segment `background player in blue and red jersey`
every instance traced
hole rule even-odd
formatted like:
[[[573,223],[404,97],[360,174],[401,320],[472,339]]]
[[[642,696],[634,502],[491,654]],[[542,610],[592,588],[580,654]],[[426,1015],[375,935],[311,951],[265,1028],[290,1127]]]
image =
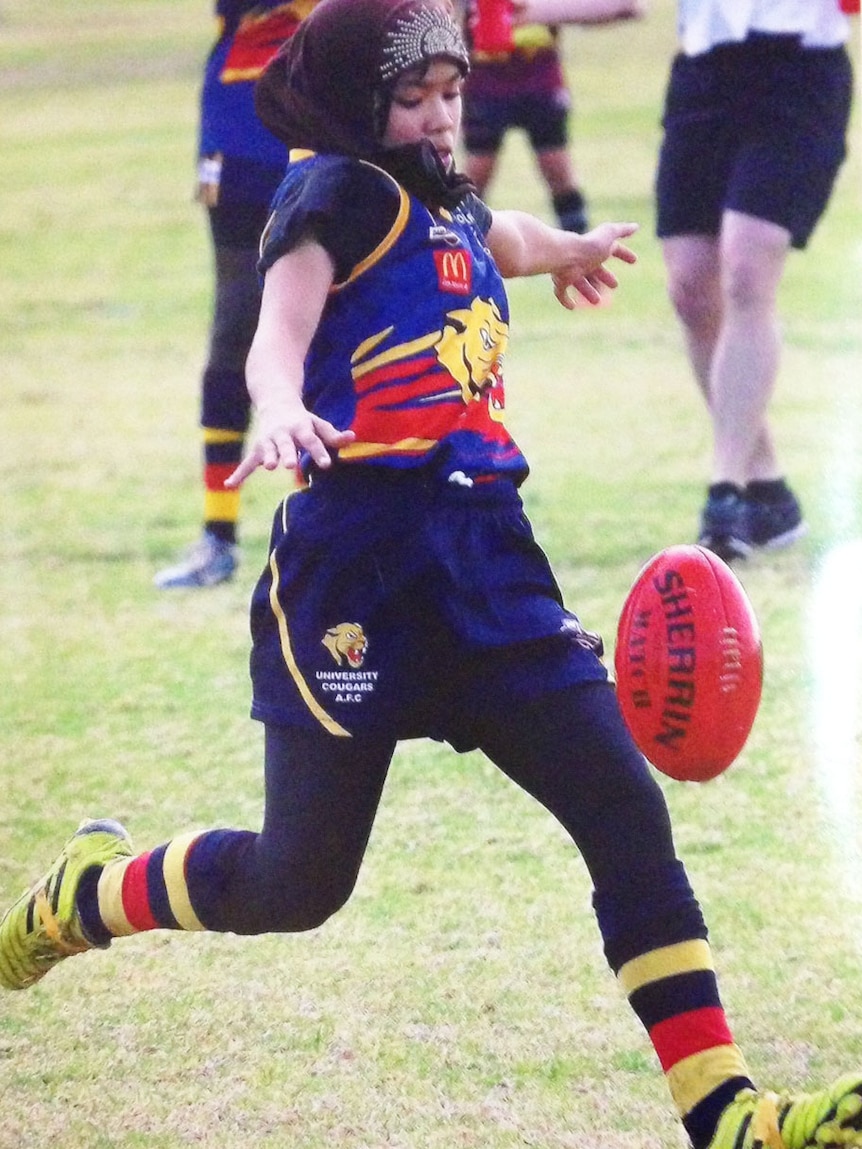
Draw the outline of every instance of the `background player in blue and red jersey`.
[[[510,6],[511,40],[486,46],[481,37],[482,10],[495,6],[481,0],[463,0],[464,25],[471,58],[471,70],[464,88],[464,170],[484,197],[494,177],[505,135],[512,130],[524,130],[550,197],[554,214],[561,228],[583,233],[588,227],[587,205],[570,149],[571,90],[563,66],[560,41],[562,24],[533,20],[529,3],[496,0],[498,6]],[[643,15],[642,0],[558,0],[557,7],[566,23],[602,24]]]
[[[239,559],[236,545],[240,503],[239,493],[225,488],[224,481],[240,461],[251,408],[243,369],[259,313],[260,285],[256,267],[260,235],[267,218],[272,197],[284,174],[288,154],[284,145],[261,124],[254,110],[254,85],[265,66],[317,0],[292,0],[288,3],[267,0],[218,0],[215,9],[219,34],[206,62],[200,101],[197,197],[207,210],[212,242],[215,274],[213,312],[207,358],[201,382],[201,413],[203,469],[203,531],[200,539],[178,563],[156,574],[156,585],[162,588],[209,586],[231,578]]]
[[[181,836],[136,856],[121,825],[109,820],[83,824],[45,876],[0,921],[0,983],[13,990],[30,986],[62,958],[125,935],[158,928],[256,933],[313,929],[341,907],[353,891],[397,741],[427,735],[461,750],[477,748],[558,818],[578,847],[594,885],[593,902],[608,962],[653,1043],[693,1149],[862,1149],[862,1073],[848,1075],[820,1093],[782,1098],[756,1091],[723,1011],[703,916],[675,850],[664,796],[626,730],[594,638],[565,607],[545,555],[534,538],[519,495],[527,464],[503,426],[502,369],[509,331],[504,276],[550,274],[561,303],[572,290],[595,304],[617,282],[605,262],[635,259],[623,241],[634,224],[604,224],[581,237],[514,210],[491,213],[453,166],[467,50],[443,0],[322,0],[260,81],[260,114],[294,149],[263,243],[264,290],[247,372],[258,420],[251,450],[229,482],[235,485],[260,466],[293,474],[298,460],[311,484],[287,498],[275,515],[270,556],[252,601],[254,715],[265,723],[265,810],[262,832],[221,829]]]

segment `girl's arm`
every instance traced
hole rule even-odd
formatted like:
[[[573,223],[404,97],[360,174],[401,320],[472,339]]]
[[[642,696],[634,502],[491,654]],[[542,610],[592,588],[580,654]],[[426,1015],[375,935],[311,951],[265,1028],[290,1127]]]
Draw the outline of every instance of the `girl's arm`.
[[[516,24],[528,24],[532,23],[547,24],[571,23],[580,24],[602,24],[616,21],[643,17],[646,13],[646,0],[514,0],[514,20]]]
[[[256,429],[250,450],[224,485],[237,488],[257,467],[295,469],[300,451],[307,451],[316,465],[324,469],[331,464],[330,449],[336,450],[354,440],[353,432],[337,430],[331,423],[309,412],[302,401],[305,358],[321,317],[334,274],[333,263],[325,248],[308,238],[275,262],[266,273],[258,323],[246,364],[247,385],[256,413]]]
[[[550,227],[536,217],[521,211],[494,211],[487,237],[488,245],[502,275],[507,278],[545,274],[552,274],[556,297],[563,306],[573,310],[577,302],[569,294],[570,288],[590,304],[601,303],[603,292],[617,287],[618,280],[605,264],[611,257],[632,265],[637,258],[634,252],[620,241],[639,229],[636,223],[604,223],[582,235]]]

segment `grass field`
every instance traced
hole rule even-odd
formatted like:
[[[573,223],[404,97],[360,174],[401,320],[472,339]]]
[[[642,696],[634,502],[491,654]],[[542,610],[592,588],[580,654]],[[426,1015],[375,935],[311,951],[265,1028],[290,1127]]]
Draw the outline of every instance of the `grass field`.
[[[234,584],[172,597],[152,589],[152,574],[199,530],[197,392],[211,295],[205,222],[191,200],[197,85],[210,34],[209,5],[189,0],[0,0],[0,477],[0,905],[15,897],[83,815],[111,814],[127,822],[141,848],[193,827],[260,824],[260,729],[248,720],[247,599],[263,558],[279,481],[256,475],[244,495],[242,570]],[[445,1149],[668,1149],[683,1145],[653,1053],[603,963],[583,866],[555,823],[476,756],[417,742],[400,748],[354,900],[315,935],[253,939],[152,933],[64,965],[31,992],[0,997],[0,1149],[178,1149],[182,1146]],[[726,776],[700,789],[664,781],[681,851],[706,910],[731,1020],[758,1078],[774,1088],[818,1083],[862,1059],[862,839],[862,396],[859,389],[862,256],[859,137],[810,251],[792,257],[781,295],[787,342],[774,413],[783,456],[806,505],[812,534],[792,552],[754,559],[740,571],[762,624],[767,668],[763,704],[747,748]],[[569,33],[576,155],[595,217],[640,220],[638,267],[624,268],[614,304],[597,312],[563,313],[542,279],[512,285],[513,345],[506,376],[511,425],[534,465],[524,497],[573,608],[611,644],[621,601],[642,561],[666,544],[692,539],[707,471],[709,434],[668,303],[652,222],[651,184],[662,90],[674,39],[672,0],[656,0],[643,24]],[[548,212],[522,143],[510,141],[491,200]]]

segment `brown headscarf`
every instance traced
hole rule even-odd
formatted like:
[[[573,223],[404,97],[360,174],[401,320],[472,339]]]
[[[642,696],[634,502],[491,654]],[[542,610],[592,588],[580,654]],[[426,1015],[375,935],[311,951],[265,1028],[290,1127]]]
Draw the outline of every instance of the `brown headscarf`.
[[[467,51],[447,0],[321,0],[261,75],[256,90],[256,110],[265,127],[289,146],[362,158],[379,164],[430,206],[454,206],[473,187],[463,176],[445,170],[429,142],[384,150],[379,141],[385,128],[395,81],[406,71],[441,57],[452,60],[465,75],[469,67]]]

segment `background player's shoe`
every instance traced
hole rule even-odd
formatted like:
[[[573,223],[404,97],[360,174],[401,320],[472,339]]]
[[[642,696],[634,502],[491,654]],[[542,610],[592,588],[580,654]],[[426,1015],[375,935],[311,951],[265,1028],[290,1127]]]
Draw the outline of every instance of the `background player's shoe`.
[[[814,1093],[782,1096],[767,1092],[741,1091],[722,1113],[709,1149],[836,1149],[859,1149],[862,1145],[862,1072],[843,1076],[830,1087]]]
[[[552,198],[553,205],[559,226],[563,230],[583,234],[589,230],[589,221],[586,201],[582,193],[578,188],[557,195]]]
[[[204,531],[202,537],[188,552],[181,562],[159,572],[154,579],[155,586],[162,589],[209,587],[230,580],[238,567],[238,547],[220,538],[208,531]]]
[[[750,540],[754,546],[769,549],[777,549],[788,546],[806,534],[807,526],[803,520],[801,507],[796,496],[786,487],[782,497],[775,501],[765,501],[752,496],[750,492],[746,492],[746,499]]]
[[[64,958],[96,947],[86,936],[76,906],[76,895],[83,875],[93,867],[102,868],[112,860],[133,855],[131,841],[123,826],[111,819],[85,820],[65,845],[60,855],[45,875],[16,901],[0,921],[0,985],[11,990],[24,989],[36,982]]]
[[[727,562],[746,557],[753,551],[748,520],[748,509],[746,500],[740,491],[729,484],[717,484],[710,489],[706,503],[702,512],[698,542]]]

